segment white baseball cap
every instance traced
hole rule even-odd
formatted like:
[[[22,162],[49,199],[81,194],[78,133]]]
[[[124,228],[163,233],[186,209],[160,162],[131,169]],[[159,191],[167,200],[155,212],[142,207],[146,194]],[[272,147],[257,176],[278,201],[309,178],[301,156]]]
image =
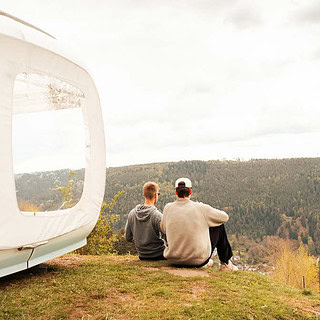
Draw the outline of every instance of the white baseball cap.
[[[186,178],[180,178],[176,180],[175,184],[175,188],[177,188],[179,184],[180,183],[184,183],[185,185],[185,187],[192,188],[192,184],[190,179]]]

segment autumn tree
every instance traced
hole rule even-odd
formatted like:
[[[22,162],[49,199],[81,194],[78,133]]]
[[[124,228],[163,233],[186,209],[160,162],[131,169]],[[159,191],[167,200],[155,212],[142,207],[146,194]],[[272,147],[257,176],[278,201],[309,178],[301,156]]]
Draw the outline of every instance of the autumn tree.
[[[38,207],[30,202],[26,201],[20,201],[18,204],[20,211],[31,212],[38,212],[40,211]]]
[[[308,289],[314,291],[318,291],[318,270],[317,266],[316,259],[308,254],[308,252],[302,242],[298,250],[293,249],[289,242],[283,241],[279,246],[278,254],[275,257],[275,268],[274,277],[279,280],[285,283],[301,289]],[[305,284],[305,288],[303,287]]]

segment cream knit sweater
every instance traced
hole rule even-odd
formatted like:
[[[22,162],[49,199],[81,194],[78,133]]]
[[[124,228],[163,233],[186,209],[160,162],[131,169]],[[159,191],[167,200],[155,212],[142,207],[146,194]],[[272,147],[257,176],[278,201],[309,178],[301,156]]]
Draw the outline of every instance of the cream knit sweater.
[[[160,227],[162,232],[166,234],[167,241],[167,245],[164,251],[164,257],[170,262],[174,264],[195,266],[201,264],[207,260],[211,253],[211,246],[209,234],[209,227],[213,227],[218,226],[227,222],[229,218],[227,213],[200,202],[194,202],[186,198],[184,199],[179,199],[172,203],[168,203],[165,207],[163,212],[163,216]]]

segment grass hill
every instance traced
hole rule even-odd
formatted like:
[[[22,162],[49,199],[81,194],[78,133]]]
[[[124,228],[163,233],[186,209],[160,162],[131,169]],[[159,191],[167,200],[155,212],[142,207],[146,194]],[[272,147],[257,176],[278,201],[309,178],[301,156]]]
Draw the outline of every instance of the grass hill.
[[[306,296],[300,291],[276,282],[269,277],[251,272],[243,272],[223,273],[218,271],[217,266],[207,269],[177,269],[170,267],[166,261],[156,262],[142,262],[132,256],[80,256],[71,254],[50,261],[47,273],[32,269],[2,278],[0,278],[0,319],[37,319],[41,320],[80,319],[104,320],[119,319],[211,319],[317,319],[320,314],[320,298],[314,295]]]

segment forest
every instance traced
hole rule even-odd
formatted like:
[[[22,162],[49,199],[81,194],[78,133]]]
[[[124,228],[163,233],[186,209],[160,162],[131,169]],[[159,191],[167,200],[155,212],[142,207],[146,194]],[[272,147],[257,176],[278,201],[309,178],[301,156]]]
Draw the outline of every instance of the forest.
[[[230,217],[227,226],[228,233],[237,236],[244,236],[259,241],[268,236],[279,236],[280,238],[298,240],[308,245],[311,254],[320,254],[320,223],[319,219],[320,207],[319,197],[320,193],[320,158],[295,158],[291,159],[264,159],[244,161],[185,161],[136,165],[121,167],[107,168],[106,177],[105,201],[110,202],[114,195],[124,189],[124,194],[115,205],[113,213],[121,215],[116,227],[120,229],[125,224],[128,212],[136,205],[142,202],[142,185],[148,181],[156,181],[160,187],[160,195],[157,207],[162,211],[166,203],[174,201],[176,197],[174,191],[174,181],[180,177],[189,177],[193,184],[192,200],[207,203],[216,208],[226,211]],[[30,201],[42,211],[51,210],[59,203],[61,196],[56,187],[67,183],[70,170],[61,170],[57,171],[26,174],[20,174],[16,176],[16,185],[18,201]],[[81,195],[84,173],[84,169],[80,169],[73,177],[73,195],[75,199],[79,199]]]

